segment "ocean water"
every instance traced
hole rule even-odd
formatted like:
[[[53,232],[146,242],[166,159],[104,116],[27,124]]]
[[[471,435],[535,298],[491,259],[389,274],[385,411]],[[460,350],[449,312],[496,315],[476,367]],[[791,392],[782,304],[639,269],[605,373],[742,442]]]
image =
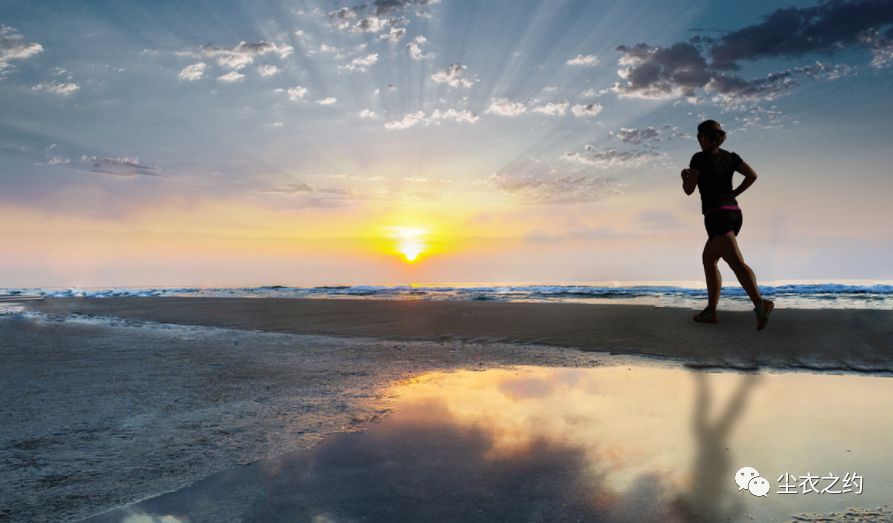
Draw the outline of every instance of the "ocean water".
[[[303,298],[400,299],[516,302],[565,302],[642,304],[663,307],[702,307],[706,299],[706,288],[693,282],[668,282],[650,283],[628,282],[601,282],[597,283],[475,283],[370,285],[363,284],[305,287],[274,285],[251,287],[124,287],[102,288],[0,288],[0,300],[24,296],[109,298],[114,297],[204,297]],[[864,309],[893,310],[893,281],[846,281],[842,282],[774,282],[760,287],[762,294],[785,308],[827,309]],[[752,308],[744,289],[737,286],[725,286],[722,291],[721,308],[744,310]]]

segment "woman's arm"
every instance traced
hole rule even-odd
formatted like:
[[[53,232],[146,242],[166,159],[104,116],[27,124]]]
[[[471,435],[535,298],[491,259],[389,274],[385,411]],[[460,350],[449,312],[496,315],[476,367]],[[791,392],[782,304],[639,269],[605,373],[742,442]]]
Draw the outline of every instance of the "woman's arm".
[[[736,170],[736,171],[742,174],[746,177],[737,188],[733,190],[733,196],[737,197],[753,184],[757,178],[757,174],[747,163],[742,160]]]
[[[688,168],[690,169],[683,169],[681,173],[682,178],[683,182],[683,189],[686,195],[691,195],[694,191],[697,186],[698,181],[699,177],[699,170]]]

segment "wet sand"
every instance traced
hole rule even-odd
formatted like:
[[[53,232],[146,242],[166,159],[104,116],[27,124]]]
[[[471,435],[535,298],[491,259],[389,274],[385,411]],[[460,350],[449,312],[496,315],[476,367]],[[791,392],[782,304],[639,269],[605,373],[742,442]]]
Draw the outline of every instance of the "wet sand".
[[[0,522],[56,522],[77,520],[185,486],[218,471],[310,447],[327,434],[360,430],[389,412],[394,400],[387,387],[433,370],[482,369],[517,364],[571,367],[601,365],[603,355],[568,349],[488,343],[386,341],[370,338],[346,338],[78,318],[53,318],[38,314],[0,314]]]
[[[354,522],[361,521],[599,521],[608,523],[821,522],[827,523],[892,522],[893,510],[887,504],[893,483],[893,444],[887,436],[893,428],[893,379],[876,377],[798,373],[747,374],[710,372],[640,364],[589,368],[519,367],[481,371],[429,372],[389,390],[400,399],[391,414],[360,432],[330,435],[314,448],[219,472],[188,487],[89,519],[89,523],[132,521]],[[771,486],[764,496],[749,490],[751,476],[738,478],[738,468],[752,467]],[[785,487],[779,477],[814,475],[821,494],[801,486]],[[832,429],[843,411],[856,431]]]
[[[691,322],[692,310],[646,306],[560,303],[438,302],[413,300],[220,298],[129,298],[59,298],[25,303],[29,309],[56,315],[78,314],[117,317],[135,320],[301,334],[377,337],[382,339],[517,343],[579,348],[584,350],[668,358],[694,366],[748,369],[764,367],[867,372],[893,372],[893,311],[857,310],[775,310],[767,330],[756,332],[754,315],[750,312],[720,311],[720,325],[704,325]]]

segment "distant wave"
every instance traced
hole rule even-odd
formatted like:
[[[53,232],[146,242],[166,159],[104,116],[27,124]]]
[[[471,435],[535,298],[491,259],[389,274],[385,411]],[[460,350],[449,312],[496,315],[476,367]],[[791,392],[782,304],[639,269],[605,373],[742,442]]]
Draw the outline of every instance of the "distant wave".
[[[167,288],[118,288],[96,289],[68,288],[57,289],[43,288],[16,288],[0,289],[0,297],[30,295],[48,298],[73,297],[107,298],[116,297],[213,297],[282,298],[346,298],[452,300],[517,302],[592,302],[639,303],[660,306],[695,306],[706,298],[706,289],[661,285],[606,286],[582,285],[540,285],[417,286],[413,285],[333,285],[313,287],[296,287],[276,285],[238,288],[209,288],[189,287]],[[792,284],[761,287],[762,294],[777,300],[785,306],[800,308],[860,308],[893,310],[893,285],[852,285],[837,283],[818,283],[814,284]],[[722,295],[732,307],[746,308],[750,306],[745,291],[739,287],[725,287]]]

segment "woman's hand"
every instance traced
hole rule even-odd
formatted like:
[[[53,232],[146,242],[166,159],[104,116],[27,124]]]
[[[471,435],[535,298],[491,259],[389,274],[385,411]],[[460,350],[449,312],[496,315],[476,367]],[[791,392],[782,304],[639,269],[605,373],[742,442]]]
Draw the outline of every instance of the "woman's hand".
[[[692,194],[697,186],[699,175],[699,171],[695,169],[688,168],[681,171],[681,175],[683,182],[683,188],[684,192],[688,195]]]

